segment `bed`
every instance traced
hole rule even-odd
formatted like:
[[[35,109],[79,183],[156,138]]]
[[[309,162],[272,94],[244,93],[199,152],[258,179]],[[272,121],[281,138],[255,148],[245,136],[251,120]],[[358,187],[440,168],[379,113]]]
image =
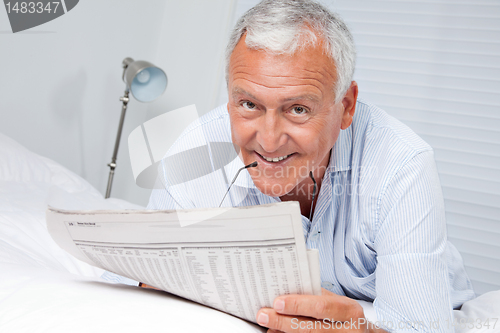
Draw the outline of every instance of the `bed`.
[[[0,332],[159,332],[264,332],[262,328],[224,313],[159,291],[142,289],[134,286],[112,283],[101,278],[103,271],[73,258],[58,247],[48,234],[45,223],[45,211],[48,203],[59,208],[76,209],[139,209],[144,208],[118,199],[106,199],[85,180],[53,161],[31,152],[13,140],[0,133]],[[455,311],[455,318],[500,318],[500,291],[485,294],[465,304],[460,311]],[[457,327],[456,332],[500,332],[500,322],[495,329],[462,327]],[[371,303],[360,302],[365,310],[365,314],[369,320],[376,321],[376,316]]]

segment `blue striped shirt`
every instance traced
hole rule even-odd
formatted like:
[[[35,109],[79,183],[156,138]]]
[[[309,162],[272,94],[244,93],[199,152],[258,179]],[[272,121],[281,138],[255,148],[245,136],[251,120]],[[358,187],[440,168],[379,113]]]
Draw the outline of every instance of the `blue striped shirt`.
[[[313,218],[302,217],[303,229],[307,247],[319,249],[320,256],[322,287],[337,294],[373,302],[380,325],[388,331],[453,332],[453,309],[475,296],[464,268],[461,257],[455,247],[447,241],[444,203],[432,148],[406,126],[377,107],[358,100],[352,125],[341,132],[332,150],[328,167],[324,175]],[[148,209],[184,209],[200,207],[217,207],[237,171],[243,164],[234,153],[224,152],[227,161],[222,161],[213,143],[231,143],[231,131],[227,107],[223,105],[202,117],[188,127],[169,150],[159,169],[163,189],[153,190]],[[278,202],[280,198],[263,195],[254,185],[249,174],[244,170],[237,179],[222,206],[247,206]],[[186,170],[174,171],[168,164],[181,154]],[[194,173],[195,177],[189,177],[188,173]]]

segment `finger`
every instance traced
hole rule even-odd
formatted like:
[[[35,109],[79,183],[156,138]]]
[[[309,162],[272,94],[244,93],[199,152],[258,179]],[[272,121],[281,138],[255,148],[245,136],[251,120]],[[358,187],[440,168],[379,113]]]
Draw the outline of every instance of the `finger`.
[[[363,309],[356,301],[349,298],[331,293],[325,293],[322,295],[289,295],[277,297],[274,301],[273,308],[275,311],[281,314],[310,317],[318,319],[328,319],[338,321],[343,321],[364,317]]]
[[[313,318],[309,318],[300,316],[295,316],[283,315],[278,313],[272,309],[264,308],[257,313],[257,321],[259,325],[269,328],[268,332],[272,332],[276,331],[290,333],[313,332],[327,330],[333,328],[332,323],[327,319],[318,320]]]
[[[162,290],[155,287],[142,283],[141,284],[140,286],[143,288],[150,289],[158,290]]]
[[[322,288],[321,287],[321,291],[322,295],[337,295],[332,292],[326,289]]]
[[[262,308],[257,315],[259,325],[264,326],[269,328],[268,333],[274,332],[295,333],[299,333],[306,332],[310,333],[315,332],[324,332],[333,330],[340,331],[365,331],[369,327],[368,322],[365,317],[355,320],[343,321],[334,321],[326,318],[322,319],[317,319],[308,317],[284,315],[277,313],[272,309],[266,308]],[[387,333],[387,332],[375,326],[376,330],[373,332]],[[263,323],[261,314],[267,316]]]

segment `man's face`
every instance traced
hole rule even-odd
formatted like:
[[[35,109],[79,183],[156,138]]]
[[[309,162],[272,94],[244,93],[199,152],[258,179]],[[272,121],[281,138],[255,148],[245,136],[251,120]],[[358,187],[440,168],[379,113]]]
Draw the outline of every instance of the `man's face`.
[[[229,98],[228,109],[230,117],[233,143],[240,147],[241,157],[245,165],[257,161],[258,167],[248,169],[257,188],[265,194],[272,196],[281,196],[289,192],[303,181],[308,179],[309,171],[313,171],[315,175],[322,176],[329,160],[329,154],[339,134],[345,113],[342,101],[335,103],[334,87],[336,75],[336,68],[330,59],[325,55],[321,44],[297,52],[293,55],[273,55],[261,50],[247,49],[244,35],[234,50],[230,59],[228,89]]]

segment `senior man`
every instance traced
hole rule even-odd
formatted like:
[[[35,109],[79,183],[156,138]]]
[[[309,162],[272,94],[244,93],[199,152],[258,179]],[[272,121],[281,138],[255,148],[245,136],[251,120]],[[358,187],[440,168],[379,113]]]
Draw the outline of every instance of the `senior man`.
[[[257,167],[247,169],[250,184],[239,200],[230,199],[233,205],[256,205],[279,201],[298,200],[303,217],[303,227],[307,247],[319,249],[323,292],[322,296],[284,295],[275,299],[274,308],[260,309],[257,318],[258,323],[272,330],[294,332],[324,318],[340,322],[363,322],[363,310],[354,299],[373,301],[378,318],[384,330],[435,332],[453,331],[452,310],[474,296],[459,253],[447,240],[443,198],[431,148],[408,128],[377,107],[357,99],[358,86],[352,79],[355,61],[355,50],[351,34],[342,20],[317,3],[305,0],[274,0],[262,2],[247,12],[238,22],[232,33],[227,49],[227,79],[229,103],[212,111],[191,125],[171,148],[180,151],[202,137],[206,141],[215,142],[228,141],[234,144],[244,165],[257,161]],[[206,192],[221,185],[214,179],[198,191],[173,189],[173,185],[164,178],[164,188],[152,191],[149,209],[188,208],[217,205],[220,197],[208,202]],[[342,329],[365,332],[379,330],[371,325],[341,325]],[[313,181],[317,181],[318,189],[315,197]]]

